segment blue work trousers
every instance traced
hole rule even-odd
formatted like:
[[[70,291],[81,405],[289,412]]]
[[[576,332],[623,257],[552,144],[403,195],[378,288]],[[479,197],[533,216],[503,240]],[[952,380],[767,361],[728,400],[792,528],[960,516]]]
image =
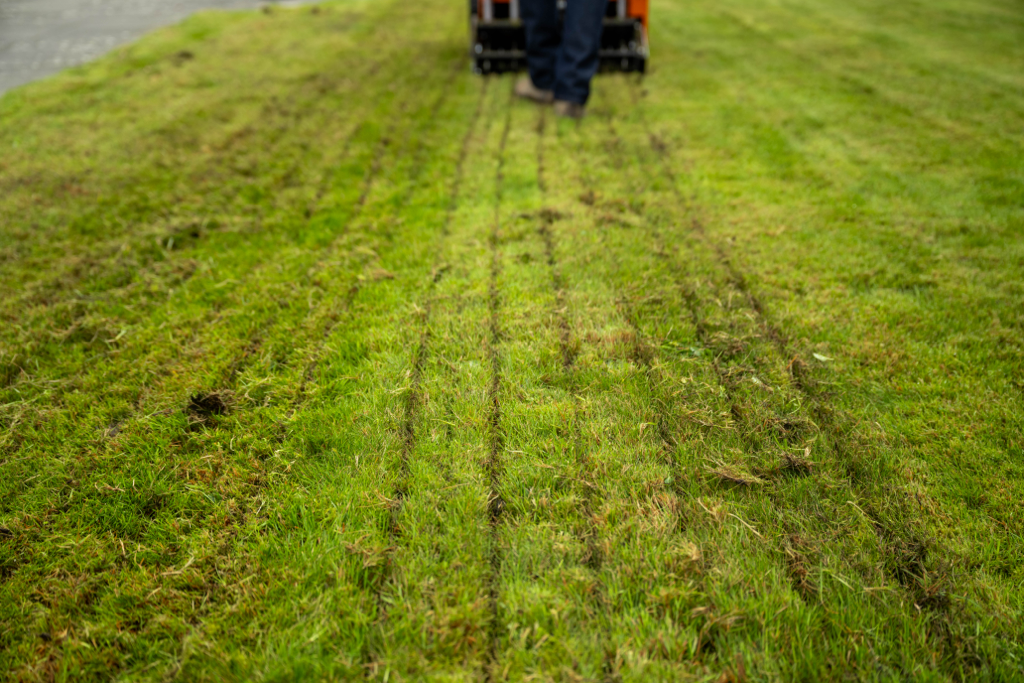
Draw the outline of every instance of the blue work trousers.
[[[585,105],[590,95],[590,82],[599,67],[599,49],[604,17],[609,0],[568,0],[564,20],[564,26],[560,27],[556,0],[520,0],[520,11],[526,34],[528,67],[533,84],[540,89],[553,90],[556,99]]]

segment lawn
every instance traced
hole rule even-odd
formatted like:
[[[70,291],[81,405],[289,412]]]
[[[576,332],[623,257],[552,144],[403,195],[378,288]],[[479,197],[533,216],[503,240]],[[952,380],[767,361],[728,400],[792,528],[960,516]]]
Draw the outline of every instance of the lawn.
[[[1024,681],[1024,7],[1014,0],[663,0],[653,3],[649,74],[599,76],[586,118],[579,125],[512,97],[513,78],[470,74],[464,1],[334,0],[318,5],[240,13],[204,12],[90,64],[0,96],[0,666],[7,681],[154,680],[961,681]]]

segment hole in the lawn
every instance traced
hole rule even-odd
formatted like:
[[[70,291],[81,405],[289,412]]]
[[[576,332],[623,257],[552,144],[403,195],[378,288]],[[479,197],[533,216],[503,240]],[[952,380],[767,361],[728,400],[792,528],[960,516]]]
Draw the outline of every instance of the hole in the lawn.
[[[230,411],[231,401],[231,396],[230,392],[212,392],[205,394],[195,394],[190,397],[186,410],[189,416],[201,421],[205,421],[211,417],[226,414]]]

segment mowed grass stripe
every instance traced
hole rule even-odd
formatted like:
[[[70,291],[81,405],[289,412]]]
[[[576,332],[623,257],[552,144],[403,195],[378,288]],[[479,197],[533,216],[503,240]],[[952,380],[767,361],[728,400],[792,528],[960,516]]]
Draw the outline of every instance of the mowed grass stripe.
[[[253,548],[256,555],[268,558],[263,585],[272,592],[259,598],[272,601],[279,608],[262,616],[285,626],[280,636],[248,652],[252,664],[271,672],[306,661],[320,662],[312,675],[361,676],[375,671],[371,654],[376,646],[383,587],[391,574],[388,494],[396,487],[400,473],[402,392],[410,342],[407,307],[409,296],[419,292],[430,272],[431,242],[447,206],[432,195],[446,188],[450,168],[417,192],[410,206],[425,205],[418,219],[394,236],[395,248],[382,254],[382,267],[406,266],[395,276],[362,289],[352,308],[360,327],[339,328],[329,341],[318,383],[307,407],[296,414],[285,449],[303,464],[293,469],[292,484],[276,493],[267,544]],[[454,126],[467,124],[465,119],[444,125],[445,141],[431,169],[455,164],[457,135],[451,135]],[[474,109],[464,87],[473,82],[461,78],[456,112],[468,118]]]
[[[502,109],[507,100],[504,89],[477,83],[477,103],[471,121],[462,123],[461,147],[454,162],[455,174],[447,188],[443,217],[437,223],[431,247],[433,266],[428,288],[429,321],[430,352],[423,359],[419,424],[424,432],[414,442],[408,465],[408,487],[397,519],[402,534],[391,551],[392,571],[382,593],[387,618],[379,622],[371,673],[376,676],[471,677],[481,670],[487,646],[487,502],[486,457],[488,364],[484,341],[487,324],[487,268],[485,231],[493,217],[496,174],[495,164]]]
[[[567,586],[562,585],[561,565],[575,552],[574,528],[579,524],[568,480],[559,481],[560,476],[571,473],[571,450],[565,446],[571,431],[570,407],[563,392],[550,386],[561,371],[557,329],[551,317],[555,296],[542,238],[536,229],[545,205],[541,185],[539,117],[535,107],[519,101],[513,105],[501,231],[497,238],[505,258],[503,287],[504,319],[503,356],[505,365],[503,417],[505,433],[503,495],[505,514],[496,534],[506,560],[503,568],[501,604],[504,617],[496,667],[503,679],[517,679],[529,673],[544,675],[553,670],[551,659],[566,648],[564,628],[552,628],[551,608],[563,610]],[[554,511],[566,516],[555,520]]]
[[[490,531],[488,556],[490,567],[487,584],[488,608],[488,640],[484,663],[484,680],[489,681],[499,680],[499,655],[504,621],[501,603],[504,557],[499,530],[506,507],[506,496],[504,480],[506,440],[502,406],[503,383],[503,338],[506,332],[502,323],[505,294],[501,291],[504,272],[502,238],[506,151],[512,120],[514,98],[510,92],[504,125],[496,154],[496,172],[492,226],[488,239],[490,250],[490,270],[487,288],[488,316],[486,339],[487,362],[490,370],[487,393],[487,439],[488,451],[485,469],[489,484],[488,505]]]
[[[581,343],[570,316],[569,297],[559,261],[559,243],[552,224],[566,217],[556,209],[544,205],[537,215],[538,233],[543,241],[545,260],[550,270],[551,284],[555,297],[553,315],[558,334],[558,348],[567,389],[572,401],[572,447],[576,468],[575,478],[583,522],[579,532],[580,540],[586,544],[586,553],[582,559],[583,564],[598,573],[602,562],[602,555],[595,518],[595,503],[600,502],[601,493],[596,483],[588,480],[593,465],[588,452],[589,446],[584,437],[585,410],[579,395],[580,387],[576,371],[576,361]],[[546,130],[546,109],[542,109],[538,120],[537,173],[538,186],[546,200],[546,186],[543,179],[544,165],[543,156]],[[598,583],[595,589],[595,598],[599,605],[603,598],[603,587]]]
[[[395,554],[404,539],[403,516],[408,516],[404,501],[413,494],[414,470],[413,460],[418,452],[417,444],[422,429],[420,425],[425,396],[423,388],[423,378],[430,355],[434,335],[432,313],[437,304],[437,285],[451,265],[442,263],[453,215],[458,206],[465,162],[480,115],[486,92],[487,80],[480,83],[479,101],[464,134],[450,184],[449,199],[442,222],[434,238],[433,268],[424,290],[418,312],[420,331],[410,368],[406,374],[408,385],[403,389],[405,400],[401,428],[402,441],[399,476],[389,501],[391,519],[389,533],[392,542],[388,559],[390,572],[386,583],[381,585],[378,595],[378,623],[380,643],[373,646],[373,652],[368,652],[367,671],[375,676],[381,668],[390,672],[388,659],[391,634],[396,630],[391,625],[391,606],[401,602],[402,596],[398,591],[403,583],[397,578],[403,569],[395,566]],[[435,121],[440,112],[444,93],[431,112],[431,121]],[[405,615],[400,613],[394,617],[399,621],[404,620]]]

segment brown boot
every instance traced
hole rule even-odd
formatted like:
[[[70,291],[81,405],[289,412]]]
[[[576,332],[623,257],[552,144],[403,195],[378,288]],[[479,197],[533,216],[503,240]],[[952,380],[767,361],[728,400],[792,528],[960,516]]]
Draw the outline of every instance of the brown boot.
[[[559,100],[554,101],[554,108],[556,115],[561,117],[570,118],[578,120],[584,117],[585,111],[585,106],[574,102]]]
[[[550,104],[554,98],[553,90],[543,90],[536,87],[529,76],[523,76],[516,81],[515,89],[515,93],[519,98],[527,99],[540,104]]]

